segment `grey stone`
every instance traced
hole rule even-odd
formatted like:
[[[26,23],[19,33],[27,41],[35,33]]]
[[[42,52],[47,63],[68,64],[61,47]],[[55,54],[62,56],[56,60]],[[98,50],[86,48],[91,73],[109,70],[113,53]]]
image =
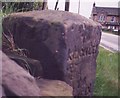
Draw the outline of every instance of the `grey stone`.
[[[10,32],[11,33],[13,34],[15,43],[21,48],[25,48],[29,50],[30,54],[30,57],[35,59],[40,60],[41,63],[43,68],[43,74],[44,78],[49,79],[55,79],[61,80],[66,82],[73,87],[73,94],[76,96],[91,96],[93,92],[94,82],[95,82],[96,70],[96,60],[98,53],[98,47],[100,42],[101,34],[101,25],[95,22],[77,14],[74,14],[69,12],[59,11],[45,10],[43,11],[34,11],[23,13],[15,13],[8,16],[4,18],[3,23],[3,30],[8,36]]]
[[[35,79],[26,71],[21,67],[17,65],[14,61],[10,60],[5,54],[2,54],[2,87],[4,88],[4,92],[6,96],[40,96],[41,94],[40,95],[40,90],[36,83]]]
[[[71,86],[70,86],[64,82],[63,81],[55,80],[41,79],[37,79],[37,83],[39,87],[41,90],[42,96],[70,96],[68,97],[72,96],[70,97],[72,98],[73,94],[72,95],[73,90]]]
[[[37,77],[37,79],[33,77],[21,67],[15,63],[15,62],[11,60],[4,54],[2,54],[2,84],[0,84],[0,86],[2,89],[2,96],[8,96],[6,97],[13,96],[39,96],[37,97],[42,96],[72,96],[72,91],[73,91],[72,87],[65,83],[65,82],[57,80],[52,80],[40,79],[42,78],[38,79]]]
[[[43,73],[42,68],[42,66],[39,60],[32,59],[24,56],[21,56],[13,54],[8,54],[10,55],[6,55],[11,59],[15,61],[15,62],[26,70],[29,71],[30,74],[35,77],[40,77],[38,78],[42,77]]]

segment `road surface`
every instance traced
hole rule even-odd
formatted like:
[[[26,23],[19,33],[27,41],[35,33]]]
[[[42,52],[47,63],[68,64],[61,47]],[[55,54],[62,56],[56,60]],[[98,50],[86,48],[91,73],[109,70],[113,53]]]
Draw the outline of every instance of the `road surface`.
[[[102,32],[101,40],[100,45],[101,46],[112,52],[115,52],[119,51],[120,53],[120,36],[115,35]]]

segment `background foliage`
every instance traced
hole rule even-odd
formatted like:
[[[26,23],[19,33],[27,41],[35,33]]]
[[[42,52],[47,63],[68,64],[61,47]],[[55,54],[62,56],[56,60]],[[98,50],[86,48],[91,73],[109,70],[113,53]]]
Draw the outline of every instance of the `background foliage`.
[[[41,10],[42,8],[42,1],[40,2],[2,2],[2,9],[3,13],[10,14],[8,13],[18,12],[22,12],[36,10]]]

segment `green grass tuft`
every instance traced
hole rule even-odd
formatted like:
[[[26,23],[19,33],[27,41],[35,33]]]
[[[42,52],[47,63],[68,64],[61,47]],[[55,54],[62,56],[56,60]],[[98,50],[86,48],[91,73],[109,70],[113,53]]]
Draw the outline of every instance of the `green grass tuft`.
[[[117,96],[118,94],[118,54],[120,54],[120,53],[112,53],[100,47],[99,52],[99,54],[97,58],[97,68],[96,79],[94,91],[94,96]]]

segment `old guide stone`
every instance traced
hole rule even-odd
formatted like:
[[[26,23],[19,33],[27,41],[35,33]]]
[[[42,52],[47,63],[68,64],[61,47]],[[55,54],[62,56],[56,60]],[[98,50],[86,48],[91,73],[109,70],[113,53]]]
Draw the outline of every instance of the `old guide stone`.
[[[9,35],[11,33],[13,34],[15,43],[21,48],[25,48],[29,50],[29,56],[40,61],[42,65],[44,74],[43,77],[47,79],[61,80],[64,81],[73,87],[73,94],[76,96],[91,96],[93,92],[94,82],[95,82],[96,70],[96,58],[98,54],[98,47],[100,42],[101,34],[101,25],[95,22],[77,14],[74,14],[69,12],[59,11],[45,10],[43,11],[36,11],[17,13],[12,14],[4,18],[3,23],[3,32]]]

